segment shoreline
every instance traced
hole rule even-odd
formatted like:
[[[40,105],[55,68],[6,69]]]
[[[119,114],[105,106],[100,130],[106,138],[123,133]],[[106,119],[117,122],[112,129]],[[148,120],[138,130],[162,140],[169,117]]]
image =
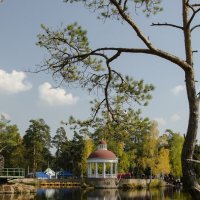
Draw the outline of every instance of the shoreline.
[[[43,188],[41,189],[50,188],[69,188],[78,187],[83,189],[92,188],[96,188],[95,185],[87,184],[89,183],[86,184],[84,180],[62,179],[42,179],[40,180],[32,178],[26,178],[22,179],[15,179],[11,180],[4,184],[0,184],[0,194],[21,194],[36,193],[38,188]],[[173,185],[165,184],[167,183],[162,180],[157,179],[153,179],[151,185],[149,185],[149,181],[145,179],[121,179],[117,189],[125,189],[136,190],[138,189],[167,187],[173,187]],[[99,189],[103,189],[104,188],[103,184]]]

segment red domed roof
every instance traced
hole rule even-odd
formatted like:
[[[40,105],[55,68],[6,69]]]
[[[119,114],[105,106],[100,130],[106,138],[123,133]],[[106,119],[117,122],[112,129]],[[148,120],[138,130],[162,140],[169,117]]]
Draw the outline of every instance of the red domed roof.
[[[100,159],[116,159],[117,158],[115,154],[112,152],[108,150],[104,150],[98,149],[100,150],[97,150],[90,154],[91,155],[87,158],[89,159],[93,158]]]

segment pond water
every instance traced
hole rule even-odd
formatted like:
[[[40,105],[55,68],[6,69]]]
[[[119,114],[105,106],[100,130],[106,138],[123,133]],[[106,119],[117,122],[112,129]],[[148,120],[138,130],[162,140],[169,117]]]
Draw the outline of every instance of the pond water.
[[[114,189],[96,189],[91,190],[71,189],[66,189],[62,188],[64,189],[38,189],[37,194],[25,195],[0,195],[0,200],[133,200],[131,199],[138,200],[191,200],[191,198],[188,194],[183,192],[183,191],[173,188],[158,189],[150,190],[130,190],[126,191]]]

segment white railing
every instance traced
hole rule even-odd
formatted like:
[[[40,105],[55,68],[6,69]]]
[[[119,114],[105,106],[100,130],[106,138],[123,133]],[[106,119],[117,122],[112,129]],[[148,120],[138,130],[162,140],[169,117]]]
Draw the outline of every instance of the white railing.
[[[0,170],[0,178],[24,178],[25,176],[25,170],[22,168],[3,168],[1,169]]]
[[[104,174],[106,175],[100,174],[89,174],[88,177],[91,178],[117,178],[117,175],[115,174]]]

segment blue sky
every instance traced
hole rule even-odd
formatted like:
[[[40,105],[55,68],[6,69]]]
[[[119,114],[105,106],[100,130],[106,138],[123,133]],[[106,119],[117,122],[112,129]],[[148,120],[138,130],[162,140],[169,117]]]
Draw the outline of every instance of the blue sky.
[[[26,72],[42,62],[46,52],[35,45],[37,41],[37,34],[42,32],[40,25],[42,24],[54,28],[77,21],[83,28],[87,29],[90,44],[93,48],[102,47],[140,47],[141,43],[136,38],[134,33],[126,24],[122,24],[116,21],[109,21],[104,22],[96,19],[97,15],[92,12],[87,10],[80,4],[66,4],[59,0],[21,0],[15,1],[9,0],[5,0],[0,5],[0,100],[0,113],[5,115],[10,119],[12,124],[17,124],[22,135],[28,127],[30,119],[34,119],[43,118],[52,130],[52,136],[60,125],[61,120],[65,121],[71,115],[81,119],[87,118],[90,112],[89,101],[92,97],[88,96],[87,92],[79,89],[61,87],[57,89],[58,84],[52,78],[50,74],[43,73],[35,74]],[[153,94],[153,98],[148,107],[143,108],[143,115],[158,121],[160,132],[161,134],[168,128],[181,133],[186,133],[188,114],[188,108],[184,82],[184,75],[182,71],[174,65],[168,62],[156,57],[141,55],[125,55],[112,65],[123,73],[131,75],[137,79],[144,79],[146,83],[152,83],[156,88]],[[177,24],[181,24],[181,7],[178,1],[172,3],[166,0],[165,10],[160,14],[151,18],[147,18],[140,15],[136,15],[136,20],[140,25],[141,29],[146,32],[153,43],[158,47],[175,54],[184,58],[184,47],[182,41],[183,37],[179,31],[167,28],[151,27],[151,22],[169,22]],[[194,47],[197,51],[200,42],[197,36],[198,30],[194,34]],[[198,53],[194,59],[198,66],[199,64]],[[73,134],[68,131],[68,137],[71,138]],[[197,77],[200,74],[197,70]]]

